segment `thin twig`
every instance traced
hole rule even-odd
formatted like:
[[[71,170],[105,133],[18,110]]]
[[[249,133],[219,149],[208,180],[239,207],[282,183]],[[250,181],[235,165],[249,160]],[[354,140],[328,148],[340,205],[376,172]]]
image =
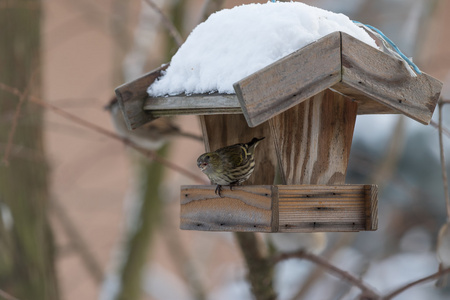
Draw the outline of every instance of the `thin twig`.
[[[447,173],[446,168],[445,157],[443,141],[443,133],[442,128],[443,120],[442,113],[443,103],[444,102],[440,101],[438,106],[439,118],[439,137],[440,157],[442,174],[444,190],[445,201],[446,205],[447,219],[449,222],[450,218],[450,201],[448,185]]]
[[[168,30],[170,34],[174,39],[178,46],[179,47],[185,42],[171,20],[163,13],[159,7],[155,4],[153,0],[145,0],[146,3],[158,13],[161,17],[163,24]]]
[[[31,85],[31,78],[29,83],[28,83],[26,88],[24,92],[20,94],[19,98],[19,102],[17,104],[12,123],[9,133],[3,158],[2,160],[5,165],[9,165],[9,158],[15,133],[17,126],[22,106],[26,99]]]
[[[52,111],[75,123],[113,139],[117,140],[134,149],[146,157],[159,163],[202,184],[210,184],[206,181],[192,172],[177,165],[160,156],[154,151],[141,149],[139,146],[128,139],[122,137],[113,132],[103,128],[95,124],[85,120],[62,109],[49,103],[47,103],[34,96],[29,96],[29,101],[30,101]],[[19,96],[23,94],[19,90],[4,84],[0,82],[0,89]]]
[[[333,265],[323,258],[314,254],[303,251],[282,254],[274,259],[275,264],[280,261],[285,260],[291,258],[295,258],[304,259],[312,262],[326,269],[328,273],[332,274],[341,279],[348,282],[353,285],[359,288],[362,292],[364,297],[371,299],[378,299],[380,296],[372,288],[365,284],[362,280],[347,272]]]
[[[395,290],[387,295],[382,297],[381,300],[389,300],[393,298],[406,290],[419,284],[427,282],[438,278],[448,273],[450,273],[450,267],[441,270],[433,274],[423,278],[417,280],[407,284]]]
[[[103,272],[101,267],[89,248],[88,244],[85,241],[68,215],[65,209],[57,200],[53,199],[51,202],[51,208],[53,212],[53,216],[58,220],[62,228],[65,232],[67,236],[77,251],[88,272],[91,276],[94,281],[98,284],[102,282],[103,278]]]
[[[6,299],[7,300],[20,300],[16,298],[4,291],[0,289],[0,296]]]
[[[442,126],[442,131],[446,136],[450,138],[450,130]],[[432,120],[431,119],[430,126],[431,124],[434,128],[439,129],[439,124]]]

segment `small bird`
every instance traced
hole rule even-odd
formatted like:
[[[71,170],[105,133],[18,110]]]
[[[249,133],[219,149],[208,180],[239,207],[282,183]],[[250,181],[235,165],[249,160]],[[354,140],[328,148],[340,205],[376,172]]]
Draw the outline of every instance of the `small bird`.
[[[118,135],[124,138],[128,139],[141,148],[148,150],[157,150],[163,146],[170,138],[177,137],[187,137],[202,142],[203,138],[194,134],[181,131],[180,128],[175,125],[171,119],[167,118],[159,118],[134,130],[129,130],[126,125],[125,120],[119,106],[117,99],[114,97],[104,108],[110,112],[112,121]]]
[[[244,144],[241,143],[221,148],[213,152],[208,152],[201,155],[197,160],[197,165],[202,172],[206,174],[213,184],[217,185],[215,193],[222,197],[221,192],[222,185],[229,185],[231,191],[233,185],[238,185],[248,179],[254,170],[255,164],[254,152],[257,145],[265,137],[259,138],[254,137],[250,142]]]
[[[437,251],[437,257],[440,263],[439,270],[442,270],[446,268],[450,267],[450,222],[446,222],[441,228],[438,235],[436,251]],[[439,278],[436,283],[436,287],[443,287],[447,286],[450,275],[447,273]]]

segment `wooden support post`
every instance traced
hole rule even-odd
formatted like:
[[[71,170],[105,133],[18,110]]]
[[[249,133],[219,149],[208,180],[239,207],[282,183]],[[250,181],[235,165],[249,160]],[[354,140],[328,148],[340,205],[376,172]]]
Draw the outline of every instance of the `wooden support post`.
[[[339,94],[327,89],[296,106],[274,117],[269,121],[277,152],[282,177],[285,184],[326,184],[331,185],[344,184],[352,140],[358,105]]]

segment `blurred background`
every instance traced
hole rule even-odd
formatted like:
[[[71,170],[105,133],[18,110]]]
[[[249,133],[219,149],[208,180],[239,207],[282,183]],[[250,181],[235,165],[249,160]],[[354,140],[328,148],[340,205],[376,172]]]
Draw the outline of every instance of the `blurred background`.
[[[93,126],[114,130],[109,112],[103,108],[113,99],[115,87],[136,78],[170,60],[178,47],[161,21],[160,15],[144,0],[54,1],[20,0],[14,1],[0,0],[0,154],[3,158],[0,168],[0,299],[38,300],[113,299],[185,300],[196,299],[252,299],[250,287],[246,280],[247,269],[240,249],[232,233],[179,231],[179,187],[197,182],[159,164],[150,161],[118,140],[100,133]],[[438,131],[434,125],[425,126],[406,118],[390,115],[386,116],[358,116],[346,183],[373,183],[379,185],[379,229],[375,232],[290,235],[257,235],[261,249],[269,251],[291,251],[302,247],[321,255],[334,264],[362,278],[378,292],[387,293],[403,284],[437,272],[436,243],[439,229],[447,220],[439,151]],[[347,15],[351,18],[381,29],[426,73],[444,82],[443,97],[450,100],[450,0],[311,0],[304,3]],[[279,299],[356,299],[357,289],[304,260],[288,260],[275,265],[273,284]],[[261,1],[153,0],[175,25],[183,38],[209,13],[217,9]],[[195,138],[174,135],[157,153],[202,177],[195,160],[204,150],[204,145]],[[394,299],[450,299],[450,288],[437,289],[432,281],[402,293]],[[195,116],[182,116],[172,121],[181,131],[200,136],[202,131]],[[86,126],[49,106],[53,105],[93,124]],[[444,127],[450,128],[449,110],[443,106]],[[444,134],[445,154],[449,157],[449,131]],[[437,107],[433,121],[438,122]],[[35,103],[39,101],[47,103],[44,107]]]

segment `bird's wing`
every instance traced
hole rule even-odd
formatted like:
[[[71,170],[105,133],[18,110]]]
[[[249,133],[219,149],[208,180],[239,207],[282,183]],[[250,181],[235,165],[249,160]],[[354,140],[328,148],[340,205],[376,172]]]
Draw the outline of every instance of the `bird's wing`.
[[[231,146],[220,149],[218,152],[225,166],[226,165],[232,169],[243,165],[248,159],[246,154],[247,154],[242,146],[242,144],[237,144],[232,146]]]

